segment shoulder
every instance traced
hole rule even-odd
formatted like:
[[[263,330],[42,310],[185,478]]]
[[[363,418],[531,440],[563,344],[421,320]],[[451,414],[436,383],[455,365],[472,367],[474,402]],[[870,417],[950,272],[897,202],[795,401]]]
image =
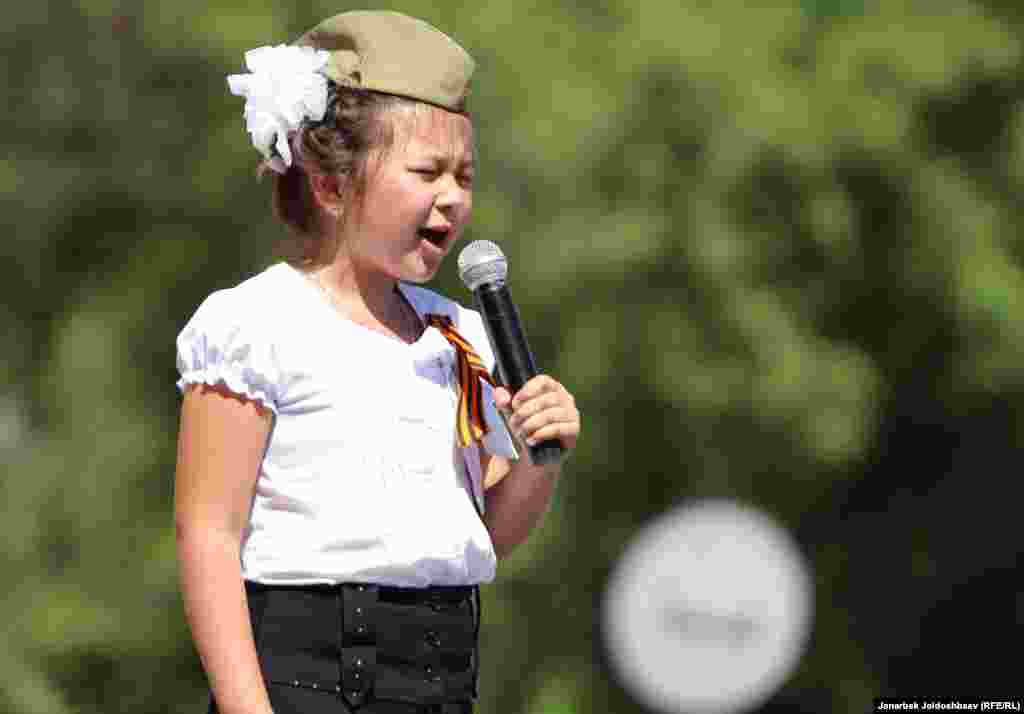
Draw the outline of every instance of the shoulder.
[[[243,327],[256,327],[267,324],[276,315],[284,314],[292,303],[290,296],[296,294],[289,287],[289,276],[286,271],[292,270],[287,264],[277,263],[233,286],[217,290],[211,293],[200,303],[185,329],[200,325],[208,329],[227,329]]]
[[[251,276],[234,286],[212,294],[219,302],[239,308],[244,312],[265,316],[272,314],[291,304],[299,292],[295,289],[297,281],[302,279],[295,270],[285,263],[276,263]]]
[[[282,279],[278,265],[272,267],[231,287],[215,291],[204,299],[177,337],[177,366],[181,376],[178,385],[183,392],[186,385],[200,382],[212,385],[224,384],[231,392],[259,401],[275,412],[286,375],[279,352],[280,326],[287,321],[280,318],[293,311],[289,306],[295,304],[285,296],[296,294]]]

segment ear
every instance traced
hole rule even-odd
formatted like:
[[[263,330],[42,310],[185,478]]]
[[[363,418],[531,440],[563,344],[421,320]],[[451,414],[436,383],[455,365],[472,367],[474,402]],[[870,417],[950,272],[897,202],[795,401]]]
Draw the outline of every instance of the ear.
[[[311,192],[318,207],[322,210],[332,215],[339,216],[344,208],[343,204],[341,180],[338,176],[309,170],[308,174]]]

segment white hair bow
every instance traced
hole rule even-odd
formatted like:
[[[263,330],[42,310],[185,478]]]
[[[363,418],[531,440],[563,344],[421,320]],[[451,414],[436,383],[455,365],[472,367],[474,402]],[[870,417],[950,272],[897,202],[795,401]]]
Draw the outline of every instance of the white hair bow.
[[[278,45],[257,48],[244,53],[248,74],[229,75],[227,79],[231,93],[246,98],[244,113],[247,128],[254,146],[265,158],[274,171],[283,174],[292,163],[293,157],[289,142],[290,133],[298,129],[303,119],[322,120],[326,111],[328,88],[328,80],[322,72],[328,61],[329,52],[308,47]]]

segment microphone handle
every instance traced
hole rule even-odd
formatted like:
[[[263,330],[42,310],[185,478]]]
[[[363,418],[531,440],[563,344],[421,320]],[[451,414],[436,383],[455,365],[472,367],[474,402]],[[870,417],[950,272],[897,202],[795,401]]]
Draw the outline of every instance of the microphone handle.
[[[515,395],[529,379],[537,375],[538,371],[521,325],[518,313],[507,285],[501,282],[481,284],[474,292],[477,308],[481,315],[498,367],[497,371],[503,384]],[[537,465],[545,465],[558,462],[561,458],[563,449],[559,439],[550,439],[528,447],[531,461]]]

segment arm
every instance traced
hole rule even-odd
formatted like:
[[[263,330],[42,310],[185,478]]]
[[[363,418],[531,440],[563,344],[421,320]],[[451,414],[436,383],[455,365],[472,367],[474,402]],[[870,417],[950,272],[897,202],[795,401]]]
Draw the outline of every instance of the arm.
[[[484,520],[499,558],[504,558],[518,545],[525,540],[547,512],[561,469],[561,464],[538,466],[531,463],[524,448],[524,457],[512,462],[504,458],[483,454],[481,458],[486,484],[494,484],[485,493],[486,508]],[[573,397],[562,385],[548,376],[540,375],[532,379],[512,398],[505,388],[495,388],[495,404],[507,415],[509,428],[520,442],[530,444],[553,438],[560,439],[567,454],[575,447],[580,427],[579,414]]]
[[[514,462],[502,457],[483,454],[482,465],[489,480],[499,479],[485,494],[486,507],[484,521],[499,559],[507,557],[515,547],[525,541],[534,528],[539,524],[548,510],[561,467],[557,465],[537,467],[529,463],[528,457]]]
[[[242,535],[247,524],[258,471],[273,417],[267,409],[221,388],[195,384],[186,391],[182,407],[175,486],[175,520],[182,591],[186,616],[221,714],[271,714],[271,707],[259,667],[241,573],[240,552]]]

